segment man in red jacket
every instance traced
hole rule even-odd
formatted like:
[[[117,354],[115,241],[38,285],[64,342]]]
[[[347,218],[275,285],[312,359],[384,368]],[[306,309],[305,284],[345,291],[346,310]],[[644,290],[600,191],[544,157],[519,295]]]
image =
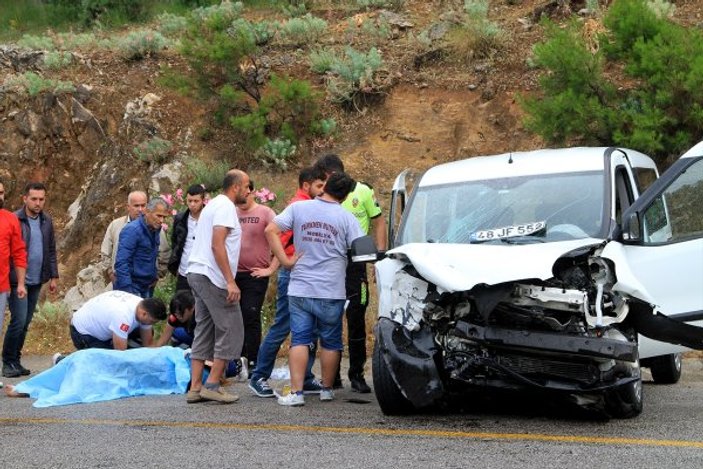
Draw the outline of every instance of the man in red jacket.
[[[23,299],[26,295],[25,277],[27,262],[27,257],[25,244],[22,238],[19,222],[16,216],[4,208],[5,190],[3,182],[0,180],[0,333],[2,329],[8,295],[10,291],[10,283],[9,278],[11,261],[13,262],[15,270],[17,274],[17,296]]]

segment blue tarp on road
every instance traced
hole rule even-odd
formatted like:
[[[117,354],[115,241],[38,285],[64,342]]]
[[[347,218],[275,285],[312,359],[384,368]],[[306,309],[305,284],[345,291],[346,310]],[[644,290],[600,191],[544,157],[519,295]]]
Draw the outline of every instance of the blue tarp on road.
[[[72,353],[51,368],[17,385],[15,390],[36,399],[33,407],[47,407],[70,404],[96,402],[134,396],[178,394],[184,393],[190,380],[190,362],[185,358],[183,349],[171,347],[141,348],[122,351],[99,349],[87,349]]]

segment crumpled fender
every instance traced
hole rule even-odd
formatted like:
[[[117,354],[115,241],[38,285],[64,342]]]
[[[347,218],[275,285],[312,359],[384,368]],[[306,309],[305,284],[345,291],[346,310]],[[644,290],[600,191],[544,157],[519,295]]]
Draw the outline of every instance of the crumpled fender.
[[[410,331],[404,327],[386,318],[380,318],[376,326],[376,339],[381,351],[381,355],[395,383],[409,401],[417,408],[431,406],[441,399],[445,395],[445,390],[434,360],[434,355],[439,352],[428,327],[423,327],[416,331]]]

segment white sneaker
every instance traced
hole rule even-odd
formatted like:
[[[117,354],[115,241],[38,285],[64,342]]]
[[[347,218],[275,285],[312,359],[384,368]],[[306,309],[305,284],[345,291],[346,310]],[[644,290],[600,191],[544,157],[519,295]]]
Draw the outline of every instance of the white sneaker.
[[[248,381],[248,377],[249,373],[248,368],[248,361],[246,357],[240,357],[240,370],[238,374],[235,378],[235,381],[240,382],[244,382]]]
[[[278,404],[284,406],[302,406],[305,404],[304,395],[302,394],[290,393],[283,396],[278,397]]]
[[[52,365],[54,365],[54,366],[65,357],[63,354],[56,352],[52,357]]]
[[[328,388],[322,388],[320,392],[319,397],[320,401],[330,401],[334,400],[334,393],[332,389]]]

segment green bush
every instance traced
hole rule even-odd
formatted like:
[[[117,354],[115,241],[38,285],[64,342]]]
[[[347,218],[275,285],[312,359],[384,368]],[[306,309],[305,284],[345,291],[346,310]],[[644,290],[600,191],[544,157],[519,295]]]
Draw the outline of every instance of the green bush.
[[[73,33],[58,33],[54,41],[58,49],[71,51],[77,49],[89,49],[98,45],[98,41],[93,33],[81,33],[77,34]]]
[[[260,108],[266,112],[267,128],[271,135],[281,135],[295,143],[308,133],[311,125],[319,119],[319,96],[308,81],[284,78],[285,77],[272,76],[268,91],[261,102]]]
[[[44,54],[43,59],[43,64],[45,69],[55,70],[64,68],[70,65],[73,61],[73,55],[69,52],[49,51]]]
[[[464,22],[458,25],[450,32],[449,39],[452,48],[462,60],[489,57],[500,48],[504,39],[504,32],[496,23],[488,19],[489,0],[464,0]]]
[[[267,139],[266,142],[262,147],[257,154],[258,161],[265,167],[270,169],[274,169],[282,171],[286,171],[290,162],[292,160],[297,148],[290,140],[277,138],[275,140]]]
[[[60,324],[68,324],[71,317],[71,312],[66,304],[62,302],[54,302],[46,301],[41,303],[33,316],[33,320],[37,324],[47,325]]]
[[[281,7],[282,12],[289,18],[300,17],[306,15],[312,5],[312,1],[302,1],[292,0],[290,3]]]
[[[604,18],[604,24],[608,30],[611,40],[604,39],[603,48],[610,58],[620,58],[625,54],[629,54],[632,50],[635,43],[639,41],[646,42],[650,41],[660,33],[665,24],[651,9],[645,7],[642,0],[618,0],[613,3]]]
[[[534,48],[535,63],[546,71],[540,79],[541,96],[521,99],[527,114],[526,125],[551,143],[571,142],[608,145],[615,144],[636,148],[663,162],[673,155],[679,154],[698,140],[703,133],[703,36],[699,30],[676,25],[665,17],[659,18],[645,6],[644,0],[617,0],[606,14],[604,21],[610,31],[600,41],[608,41],[595,53],[589,52],[576,22],[565,31],[553,25],[547,26],[547,40]],[[617,89],[608,83],[602,71],[606,69],[624,70],[628,86]]]
[[[270,21],[264,20],[264,21],[252,23],[252,27],[254,32],[256,43],[258,45],[262,45],[266,44],[272,40],[275,35],[276,31],[280,28],[280,24],[275,21]]]
[[[323,74],[331,70],[334,64],[339,60],[334,50],[327,48],[321,48],[323,49],[312,50],[309,55],[310,69],[316,73]]]
[[[6,81],[5,86],[12,87],[18,87],[22,89],[31,96],[35,96],[46,91],[50,91],[56,94],[71,93],[75,91],[75,86],[70,82],[43,78],[42,76],[34,72],[26,72],[22,74],[11,78]]]
[[[266,141],[266,125],[267,127],[266,113],[260,108],[248,114],[232,117],[230,121],[232,127],[242,135],[247,146],[251,149],[256,149],[261,147]]]
[[[170,13],[163,13],[156,18],[159,32],[164,35],[170,37],[178,36],[186,30],[188,23],[187,17]]]
[[[221,190],[223,180],[226,173],[232,165],[229,162],[220,160],[212,162],[208,162],[196,157],[189,157],[185,161],[187,179],[193,184],[203,184],[208,192],[213,193]]]
[[[230,29],[233,31],[237,31],[241,34],[246,34],[249,41],[253,42],[257,45],[263,45],[269,42],[275,34],[278,24],[275,22],[268,21],[256,22],[253,23],[242,18],[238,18],[232,22]]]
[[[203,96],[217,96],[225,85],[233,86],[248,93],[256,100],[260,99],[257,90],[250,89],[240,66],[243,62],[256,54],[257,50],[255,39],[250,29],[232,24],[238,17],[241,3],[215,7],[202,8],[195,11],[189,20],[188,28],[181,41],[181,51],[194,71],[196,81]]]
[[[17,41],[17,45],[28,49],[52,51],[56,48],[53,41],[50,37],[44,36],[37,36],[29,34],[24,34],[21,39]]]
[[[198,8],[191,13],[196,22],[206,23],[214,19],[216,23],[224,22],[230,22],[240,17],[243,10],[243,4],[240,2],[224,2],[217,5]]]
[[[534,47],[534,64],[551,72],[540,77],[540,86],[546,95],[545,99],[534,98],[525,100],[524,106],[529,116],[526,122],[527,127],[537,132],[549,141],[563,143],[571,136],[580,135],[586,143],[596,143],[609,137],[610,117],[609,109],[603,105],[605,101],[613,100],[615,89],[602,77],[603,62],[601,56],[591,54],[583,41],[578,23],[573,22],[565,29],[553,24],[547,24],[547,36],[549,40]],[[570,114],[568,119],[561,118],[565,114]]]
[[[138,160],[147,163],[151,166],[161,164],[166,162],[172,150],[173,146],[172,142],[156,137],[155,137],[141,143],[133,149],[133,153]]]
[[[314,124],[312,127],[313,133],[325,137],[331,136],[335,133],[337,129],[337,125],[336,121],[332,118],[327,118],[316,122]]]
[[[217,124],[228,122],[242,137],[242,142],[253,151],[260,149],[270,136],[284,138],[296,144],[311,132],[311,125],[319,119],[319,99],[308,82],[267,76],[269,70],[258,63],[259,45],[271,39],[276,29],[274,22],[253,23],[237,16],[242,8],[240,3],[239,7],[226,9],[212,7],[198,10],[190,17],[188,27],[181,41],[181,51],[193,70],[194,79],[202,97],[212,99],[217,105],[212,117]],[[317,19],[308,17],[291,19],[288,23],[302,21],[315,25]],[[177,83],[179,87],[187,84],[182,80]]]
[[[245,137],[248,147],[255,150],[261,148],[267,141],[269,135],[280,136],[294,143],[307,136],[311,131],[313,126],[319,119],[319,96],[313,90],[309,82],[272,76],[269,86],[258,105],[251,113],[231,118],[231,125]]]
[[[332,100],[339,103],[350,103],[354,101],[355,97],[361,93],[373,94],[379,91],[375,81],[375,74],[383,65],[383,61],[379,52],[376,48],[371,48],[368,53],[359,52],[351,47],[347,47],[342,58],[335,61],[332,66],[331,71],[334,75],[327,80],[327,90]]]
[[[285,22],[281,27],[280,35],[283,41],[292,45],[297,46],[307,45],[317,42],[327,29],[327,22],[320,18],[314,17],[308,13],[304,17],[292,18]]]
[[[144,58],[156,55],[167,46],[167,40],[158,32],[147,30],[132,31],[125,37],[118,41],[118,47],[122,55],[128,60],[140,60]]]

